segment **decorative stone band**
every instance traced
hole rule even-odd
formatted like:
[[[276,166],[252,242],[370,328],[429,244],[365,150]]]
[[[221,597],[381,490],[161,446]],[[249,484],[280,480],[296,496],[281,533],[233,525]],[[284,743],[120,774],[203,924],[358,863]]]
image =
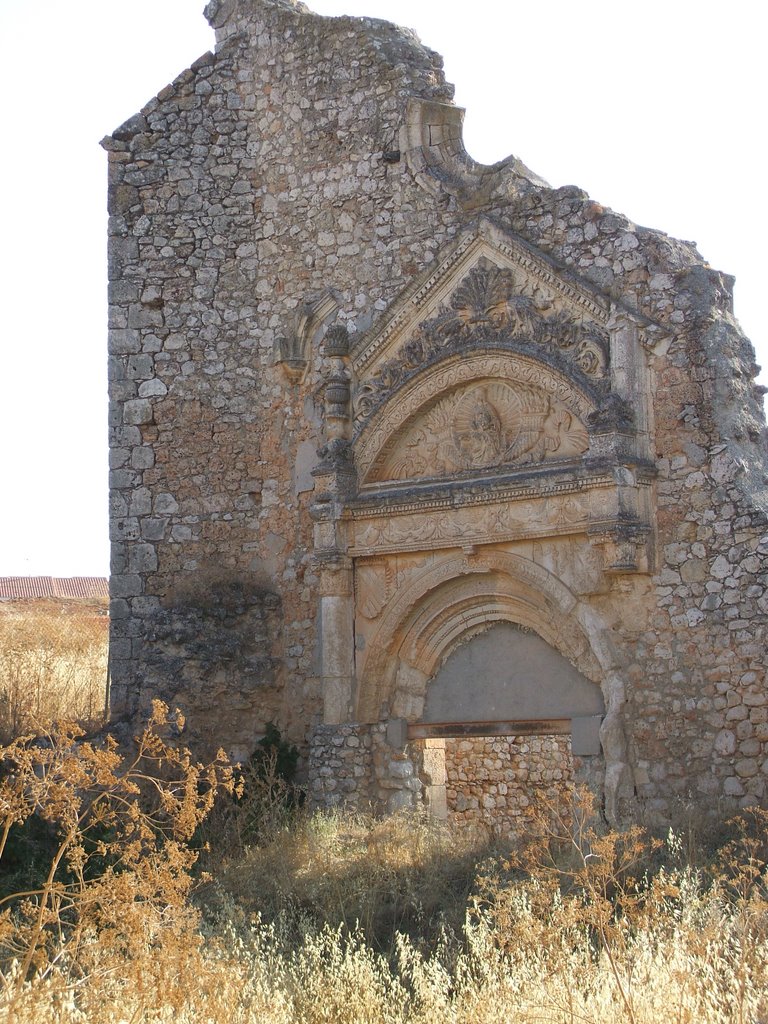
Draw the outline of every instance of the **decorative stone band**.
[[[508,477],[465,482],[465,487],[408,488],[386,497],[373,493],[366,500],[348,504],[343,516],[349,527],[349,554],[356,558],[402,552],[424,551],[457,547],[469,550],[490,544],[588,533],[590,540],[603,548],[606,539],[631,533],[634,544],[632,559],[605,551],[606,563],[618,571],[622,563],[628,571],[649,571],[649,560],[635,546],[645,548],[654,531],[652,504],[653,474],[638,470],[628,474],[628,482],[617,483],[616,470],[578,467],[578,477],[573,467],[551,467],[549,471],[526,475],[525,481],[513,482]]]
[[[528,538],[564,535],[583,531],[588,527],[590,507],[589,498],[585,491],[573,490],[562,494],[528,499],[512,505],[505,499],[482,505],[473,504],[457,509],[447,500],[442,509],[420,510],[397,516],[389,510],[383,514],[355,519],[350,552],[355,557],[399,551],[429,550],[454,546],[479,545]]]

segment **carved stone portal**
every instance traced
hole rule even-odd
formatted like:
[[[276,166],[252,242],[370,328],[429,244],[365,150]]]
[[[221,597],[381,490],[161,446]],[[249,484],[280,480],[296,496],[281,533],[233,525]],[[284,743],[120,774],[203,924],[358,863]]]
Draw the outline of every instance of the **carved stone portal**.
[[[373,339],[354,342],[346,365],[336,367],[325,390],[327,436],[351,394],[352,418],[343,425],[347,474],[333,473],[327,455],[315,474],[325,499],[315,502],[317,522],[326,528],[328,556],[352,561],[353,593],[323,599],[322,662],[326,723],[354,720],[370,727],[393,716],[418,732],[448,714],[448,729],[480,714],[489,729],[499,716],[519,729],[569,731],[571,722],[590,719],[595,745],[601,716],[616,722],[624,691],[601,683],[616,676],[595,616],[546,565],[557,564],[556,552],[569,551],[569,564],[590,566],[590,574],[570,572],[581,596],[604,589],[608,573],[641,571],[648,561],[643,546],[652,529],[649,512],[653,469],[638,459],[633,416],[610,416],[603,410],[628,408],[626,397],[613,391],[612,368],[630,365],[629,356],[610,342],[607,310],[585,289],[552,274],[541,258],[485,229],[419,291],[403,297]],[[608,777],[624,779],[625,755],[620,736],[607,757]],[[490,656],[465,673],[462,658],[491,651]],[[627,538],[633,559],[622,549],[620,567],[612,546]],[[522,655],[533,657],[533,671],[523,672]],[[550,704],[535,700],[548,691]]]

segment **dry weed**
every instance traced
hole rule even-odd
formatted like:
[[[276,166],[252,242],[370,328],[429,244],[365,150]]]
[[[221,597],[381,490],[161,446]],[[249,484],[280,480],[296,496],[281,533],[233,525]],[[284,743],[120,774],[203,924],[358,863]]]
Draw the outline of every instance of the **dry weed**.
[[[463,924],[467,899],[475,884],[479,863],[491,854],[486,835],[475,837],[465,831],[455,836],[446,825],[425,814],[398,814],[382,819],[363,813],[324,812],[312,815],[296,810],[292,825],[274,834],[272,842],[249,849],[232,861],[226,860],[215,873],[220,888],[249,913],[267,922],[280,922],[282,930],[297,940],[310,928],[316,931],[343,926],[349,934],[357,931],[376,950],[391,955],[399,934],[406,934],[419,945],[433,944],[443,927],[459,932]]]
[[[38,881],[25,890],[5,892],[0,899],[0,955],[5,1010],[17,1011],[29,991],[57,980],[65,992],[80,986],[85,979],[117,973],[127,964],[140,963],[159,948],[199,947],[196,913],[189,899],[193,883],[190,872],[196,858],[188,843],[221,788],[232,787],[232,773],[223,756],[205,766],[195,763],[188,751],[171,746],[160,735],[176,724],[158,701],[151,720],[137,741],[135,755],[125,762],[110,738],[99,744],[84,741],[78,727],[61,724],[48,738],[20,738],[0,750],[0,861],[13,839],[32,822],[41,822],[47,831],[44,846],[49,858]],[[164,959],[151,959],[148,967],[162,966]]]
[[[753,823],[732,825],[732,841],[710,874],[681,864],[676,836],[661,851],[640,832],[608,833],[589,812],[532,823],[538,835],[517,857],[481,862],[488,850],[460,848],[449,830],[420,816],[399,815],[382,822],[361,816],[299,814],[264,844],[214,866],[218,877],[201,918],[191,902],[190,853],[184,839],[209,804],[214,782],[156,738],[154,772],[140,783],[156,793],[145,847],[133,845],[145,811],[129,811],[134,795],[115,790],[119,809],[111,856],[118,859],[90,879],[75,855],[72,873],[36,893],[28,911],[18,893],[13,927],[22,938],[15,965],[6,967],[0,1019],[18,1024],[202,1024],[475,1024],[763,1024],[768,1018],[768,904],[761,830]],[[87,753],[78,769],[49,768],[45,801],[65,823],[73,797],[53,798],[61,775],[64,794],[98,785],[110,793],[120,767],[111,761],[96,780],[94,759]],[[24,814],[34,775],[27,788],[2,790],[7,815]],[[47,906],[42,935],[35,923],[42,904]],[[84,846],[76,829],[66,850]],[[51,754],[46,766],[67,762],[67,756]],[[152,844],[160,824],[166,838]],[[123,826],[122,813],[140,817]],[[74,739],[69,758],[84,746]]]
[[[37,608],[24,614],[6,613],[0,615],[0,742],[6,743],[23,734],[49,729],[57,719],[93,723],[103,719],[106,697],[108,645],[108,618],[94,609],[92,614],[70,614],[55,608]]]

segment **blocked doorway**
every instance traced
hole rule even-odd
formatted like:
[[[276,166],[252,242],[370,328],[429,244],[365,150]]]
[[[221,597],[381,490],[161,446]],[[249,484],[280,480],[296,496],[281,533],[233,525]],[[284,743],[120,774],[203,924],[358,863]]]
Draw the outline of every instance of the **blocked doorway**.
[[[520,830],[531,810],[558,804],[575,782],[593,784],[596,766],[601,762],[599,732],[605,705],[599,687],[584,677],[571,663],[533,631],[508,622],[495,623],[454,650],[427,684],[423,719],[407,727],[414,761],[419,765],[425,802],[432,812],[460,826],[483,826],[496,833],[511,835]]]

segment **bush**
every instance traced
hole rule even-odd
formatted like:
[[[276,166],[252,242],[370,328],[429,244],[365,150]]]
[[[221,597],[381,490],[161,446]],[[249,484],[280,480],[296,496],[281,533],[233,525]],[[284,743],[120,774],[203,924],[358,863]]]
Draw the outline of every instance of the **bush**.
[[[227,852],[227,837],[206,855],[216,875],[195,899],[190,839],[221,789],[231,789],[232,775],[221,760],[203,767],[170,744],[168,714],[161,706],[129,763],[109,744],[90,744],[72,730],[62,729],[46,743],[19,741],[2,751],[0,849],[6,857],[12,829],[37,817],[54,841],[43,883],[3,899],[0,923],[2,962],[0,1020],[20,1024],[200,1024],[431,1024],[437,1019],[459,1024],[659,1024],[756,1024],[768,1019],[768,896],[765,871],[765,816],[757,812],[730,825],[730,838],[706,869],[681,862],[682,838],[671,834],[662,846],[638,829],[619,834],[603,829],[582,800],[567,815],[563,806],[531,823],[530,842],[516,851],[500,851],[416,813],[383,819],[339,813],[310,816],[299,809],[269,841]],[[248,805],[229,804],[233,816]]]
[[[166,708],[157,702],[150,722],[137,740],[134,754],[126,760],[108,736],[101,744],[85,741],[79,727],[61,724],[45,741],[22,737],[0,750],[0,862],[15,844],[26,843],[40,862],[38,876],[26,890],[5,892],[0,900],[0,967],[5,975],[5,1010],[22,1001],[31,984],[39,985],[55,974],[72,986],[84,977],[117,971],[149,950],[184,941],[197,943],[197,915],[189,898],[193,884],[191,869],[196,857],[187,843],[221,789],[232,788],[232,772],[222,755],[206,766],[193,762],[187,750],[174,748],[162,736],[172,724]]]

